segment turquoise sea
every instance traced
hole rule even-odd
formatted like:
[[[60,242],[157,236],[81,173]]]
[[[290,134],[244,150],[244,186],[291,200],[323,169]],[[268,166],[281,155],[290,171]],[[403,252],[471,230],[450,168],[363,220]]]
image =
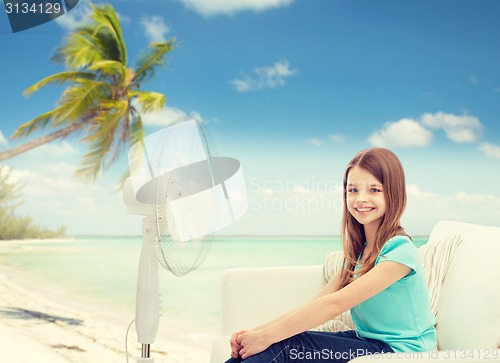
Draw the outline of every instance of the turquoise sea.
[[[341,249],[339,237],[217,237],[213,242],[209,253],[203,264],[196,270],[182,277],[177,277],[160,267],[161,301],[162,319],[170,319],[181,320],[186,328],[211,337],[219,333],[220,322],[220,278],[222,270],[235,267],[251,267],[322,264],[326,255],[331,251]],[[28,242],[0,256],[1,262],[43,277],[64,289],[70,295],[85,298],[111,306],[121,307],[125,311],[133,312],[135,304],[136,279],[141,243],[141,237],[110,237],[78,237],[70,242]],[[427,237],[414,238],[414,242],[418,247],[427,241]],[[126,316],[123,322],[125,327],[133,317]]]

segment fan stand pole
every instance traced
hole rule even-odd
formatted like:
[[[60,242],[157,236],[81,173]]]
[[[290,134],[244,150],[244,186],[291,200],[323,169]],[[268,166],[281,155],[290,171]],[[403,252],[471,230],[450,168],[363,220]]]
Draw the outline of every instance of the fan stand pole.
[[[138,280],[136,302],[136,317],[135,322],[138,340],[139,343],[142,344],[141,357],[137,359],[137,363],[153,363],[155,359],[150,357],[150,347],[155,341],[159,323],[159,286],[158,263],[156,255],[156,219],[153,217],[144,217],[142,229],[143,240],[139,264]]]

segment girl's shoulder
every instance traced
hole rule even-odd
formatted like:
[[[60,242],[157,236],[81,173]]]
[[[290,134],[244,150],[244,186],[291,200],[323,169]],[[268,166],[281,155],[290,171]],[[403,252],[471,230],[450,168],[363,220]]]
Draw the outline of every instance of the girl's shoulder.
[[[396,235],[391,238],[385,242],[385,243],[382,247],[379,254],[384,255],[397,249],[407,250],[411,250],[416,249],[412,241],[408,236],[404,235]]]
[[[375,264],[384,261],[391,261],[398,262],[410,267],[411,269],[415,271],[418,269],[419,261],[420,261],[417,247],[413,243],[409,237],[404,235],[398,235],[389,239],[383,246],[379,254],[376,259]]]
[[[389,243],[395,243],[393,242],[402,243],[412,243],[412,241],[410,237],[406,235],[396,235],[387,240],[386,244]]]

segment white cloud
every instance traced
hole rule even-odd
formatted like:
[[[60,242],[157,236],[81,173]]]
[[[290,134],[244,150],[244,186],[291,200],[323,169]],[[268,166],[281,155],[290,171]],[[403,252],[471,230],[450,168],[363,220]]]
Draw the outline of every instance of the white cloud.
[[[12,169],[9,180],[10,182],[21,183],[24,185],[23,192],[23,197],[25,197],[27,203],[44,198],[50,199],[65,193],[74,193],[78,190],[73,186],[74,182],[72,182],[68,179],[66,179],[67,175],[61,175],[54,177],[49,177],[33,170],[21,169]]]
[[[495,145],[488,143],[481,143],[478,149],[482,152],[487,156],[493,158],[500,159],[500,146]]]
[[[76,171],[77,167],[75,164],[71,164],[63,161],[60,162],[51,164],[45,166],[44,169],[47,172],[55,176],[62,175],[72,175]]]
[[[20,182],[24,185],[23,192],[24,203],[17,210],[18,215],[29,215],[38,224],[45,227],[55,229],[65,224],[70,234],[140,234],[140,218],[128,215],[121,197],[121,192],[117,191],[116,186],[102,183],[84,184],[75,181],[73,174],[75,166],[67,163],[61,163],[53,164],[48,162],[36,171],[31,169],[12,169],[9,182]]]
[[[369,141],[373,146],[390,147],[423,147],[429,144],[432,138],[432,133],[420,125],[417,121],[410,119],[403,119],[396,122],[387,122],[381,130],[376,132],[369,136]]]
[[[81,183],[76,182],[73,176],[75,166],[65,163],[47,163],[37,171],[30,169],[17,169],[13,168],[11,172],[11,179],[15,182],[21,182],[25,184],[23,196],[29,199],[33,198],[48,197],[53,198],[62,195],[68,194],[74,196],[82,193],[96,191],[100,188],[97,184],[83,188]],[[69,201],[74,197],[68,197]]]
[[[63,28],[69,31],[73,30],[84,25],[88,21],[88,17],[92,11],[88,3],[82,4],[81,2],[80,4],[64,15],[59,17],[55,19],[55,22]]]
[[[142,17],[140,22],[144,30],[146,37],[152,42],[166,42],[166,35],[170,32],[170,28],[165,24],[164,19],[160,16],[146,16]]]
[[[441,112],[433,114],[427,113],[421,116],[421,121],[422,125],[436,129],[443,129],[448,139],[449,139],[457,143],[468,143],[477,141],[483,129],[483,127],[478,118],[468,115],[457,116],[452,114],[448,114]]]
[[[470,75],[468,78],[471,83],[474,84],[478,84],[479,82],[478,78],[474,75]]]
[[[30,154],[45,157],[48,155],[58,157],[63,156],[74,155],[78,153],[78,151],[73,145],[66,141],[60,142],[54,142],[48,143],[34,149],[30,150]]]
[[[0,131],[0,146],[6,145],[8,142],[8,141],[3,134],[1,130]]]
[[[459,202],[467,203],[490,204],[495,205],[499,208],[496,210],[500,210],[500,196],[481,194],[473,194],[461,191],[456,193],[450,197],[451,200]]]
[[[410,234],[415,233],[429,233],[437,221],[444,220],[453,220],[486,225],[498,225],[498,221],[500,217],[500,196],[491,194],[475,194],[463,191],[459,191],[448,195],[444,195],[439,193],[426,191],[413,184],[407,184],[408,205],[403,218],[403,224]]]
[[[265,66],[252,69],[253,75],[251,76],[245,73],[242,73],[241,77],[230,81],[230,82],[238,92],[244,92],[266,88],[275,88],[279,86],[283,86],[285,83],[285,79],[295,74],[296,70],[292,68],[287,60],[282,60],[284,61],[276,62],[271,66]]]
[[[382,129],[369,136],[369,142],[374,146],[397,147],[422,147],[428,145],[432,139],[433,133],[428,129],[444,130],[446,137],[456,143],[469,143],[478,141],[484,128],[478,118],[470,115],[464,114],[459,116],[442,112],[438,112],[434,114],[425,113],[417,120],[407,118],[394,122],[385,123]]]
[[[309,138],[305,139],[305,142],[311,145],[315,146],[319,146],[323,145],[323,142],[320,140],[316,138]]]
[[[419,198],[430,198],[437,197],[438,195],[434,193],[428,192],[421,189],[421,188],[414,184],[408,184],[406,187],[408,196],[411,196]]]
[[[226,15],[231,15],[238,12],[252,10],[257,12],[279,7],[287,6],[293,2],[293,0],[215,0],[180,0],[187,7],[195,11],[204,16],[211,16],[223,14]]]
[[[174,122],[186,117],[191,116],[195,118],[201,122],[205,122],[201,116],[198,112],[194,111],[187,113],[180,109],[172,107],[164,107],[163,109],[157,112],[148,113],[141,116],[145,125],[156,126],[166,126],[173,122]]]
[[[344,142],[346,138],[345,135],[339,134],[333,134],[329,135],[330,140],[331,140],[336,143],[340,143]]]

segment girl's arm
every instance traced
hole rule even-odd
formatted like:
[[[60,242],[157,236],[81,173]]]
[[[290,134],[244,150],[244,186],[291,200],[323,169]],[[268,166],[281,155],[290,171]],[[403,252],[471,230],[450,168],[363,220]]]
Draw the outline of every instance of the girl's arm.
[[[385,261],[378,264],[367,273],[340,290],[335,289],[335,279],[331,279],[331,284],[326,285],[318,295],[311,302],[260,328],[250,330],[239,335],[237,341],[243,347],[239,352],[243,359],[260,352],[264,350],[272,344],[315,327],[333,318],[377,294],[411,272],[411,268],[398,262],[390,261]]]
[[[319,292],[313,299],[314,300],[318,298],[335,292],[339,290],[340,276],[341,275],[339,270],[339,272],[333,276],[330,280]]]

